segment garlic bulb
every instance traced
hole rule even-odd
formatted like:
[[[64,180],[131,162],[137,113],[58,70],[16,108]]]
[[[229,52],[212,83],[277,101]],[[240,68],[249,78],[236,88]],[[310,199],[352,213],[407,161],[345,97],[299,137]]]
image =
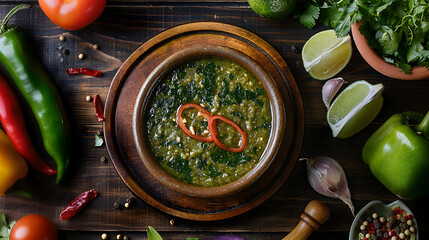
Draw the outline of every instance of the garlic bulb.
[[[305,158],[299,160],[306,160],[307,164],[307,171],[308,179],[310,184],[314,190],[321,194],[329,197],[338,198],[348,205],[354,217],[354,208],[349,190],[345,173],[343,169],[339,163],[333,159],[328,157],[315,157],[309,159]]]
[[[325,105],[328,110],[330,108],[330,104],[332,100],[335,96],[341,87],[345,82],[342,77],[337,77],[339,78],[334,78],[329,80],[323,85],[322,90],[322,98]]]

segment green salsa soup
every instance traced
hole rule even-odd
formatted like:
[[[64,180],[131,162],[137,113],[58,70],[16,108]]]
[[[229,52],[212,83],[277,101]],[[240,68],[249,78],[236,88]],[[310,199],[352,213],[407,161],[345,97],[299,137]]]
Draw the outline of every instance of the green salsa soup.
[[[265,149],[270,136],[271,126],[271,112],[269,98],[261,82],[249,71],[233,61],[217,58],[202,58],[185,63],[176,68],[165,76],[158,84],[151,96],[145,111],[145,120],[147,128],[147,139],[154,157],[165,171],[179,180],[197,186],[210,187],[223,185],[235,181],[251,170],[258,162]],[[178,108],[187,103],[195,103],[206,109],[212,116],[219,115],[233,121],[245,132],[247,139],[247,144],[242,152],[232,152],[221,149],[213,142],[200,141],[189,136],[178,126],[176,116]],[[209,137],[208,120],[201,116],[196,108],[184,109],[182,116],[182,120],[187,128],[192,130],[197,136]],[[230,125],[221,121],[217,121],[218,138],[222,144],[231,147],[238,147],[243,140],[239,132]]]

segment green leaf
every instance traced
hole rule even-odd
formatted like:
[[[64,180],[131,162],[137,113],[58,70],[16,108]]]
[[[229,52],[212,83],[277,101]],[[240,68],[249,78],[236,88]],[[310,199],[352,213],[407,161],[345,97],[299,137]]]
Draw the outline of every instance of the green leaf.
[[[413,43],[409,49],[408,48],[407,55],[407,62],[410,63],[417,61],[422,57],[422,54],[424,50],[424,47],[419,43]]]
[[[185,240],[200,240],[197,238],[188,238]]]
[[[429,30],[429,20],[423,21],[422,19],[421,24],[421,28],[423,32],[428,32]]]
[[[329,5],[325,2],[320,8],[320,15],[319,20],[322,25],[329,26],[333,26],[333,22],[340,18],[342,13],[335,5]]]
[[[16,222],[18,221],[14,220],[10,222],[9,225],[9,230],[10,228],[9,232],[10,234],[10,232],[15,224],[16,224]]]
[[[163,240],[163,239],[159,234],[153,227],[149,226],[147,228],[147,232],[148,240]]]
[[[4,239],[2,238],[8,239],[9,237],[9,230],[10,232],[9,225],[7,224],[7,220],[5,215],[4,214],[0,214],[0,239]]]
[[[104,141],[102,137],[101,137],[96,134],[95,135],[95,147],[99,147],[103,145]]]
[[[392,55],[393,54],[397,51],[400,43],[401,38],[401,34],[398,32],[394,32],[390,27],[386,26],[382,26],[376,33],[375,37],[377,38],[379,43],[381,47],[382,54]]]
[[[393,3],[393,1],[389,1],[389,2],[377,8],[376,13],[378,15]]]
[[[302,13],[300,14],[299,19],[300,23],[307,27],[307,28],[311,28],[315,26],[316,22],[316,21],[319,17],[320,9],[318,5],[317,4],[315,5],[311,3],[307,3],[304,5],[304,9]]]
[[[360,21],[362,17],[362,14],[360,13],[357,5],[356,2],[352,2],[351,4],[342,8],[342,13],[340,16],[340,18],[333,22],[332,26],[335,28],[336,33],[338,37],[345,37],[349,33],[351,28],[351,24],[353,24],[356,22]]]
[[[6,216],[4,214],[0,214],[0,226],[8,226]]]
[[[407,63],[400,62],[396,64],[401,70],[403,73],[407,74],[411,72],[411,67],[412,69],[411,65],[407,64]]]
[[[8,240],[9,238],[10,233],[12,229],[16,222],[17,221],[11,221],[8,225],[6,216],[4,214],[0,214],[0,239],[6,239]]]

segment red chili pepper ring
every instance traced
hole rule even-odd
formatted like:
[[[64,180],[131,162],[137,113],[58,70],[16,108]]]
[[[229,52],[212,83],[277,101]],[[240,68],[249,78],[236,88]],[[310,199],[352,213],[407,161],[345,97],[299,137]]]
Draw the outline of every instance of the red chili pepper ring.
[[[215,142],[218,147],[224,150],[234,152],[239,152],[243,151],[247,143],[247,137],[245,132],[234,122],[224,117],[216,115],[217,116],[212,116],[209,121],[209,129],[214,142]],[[216,126],[216,120],[220,120],[230,125],[236,129],[239,132],[242,137],[241,145],[237,148],[231,147],[226,146],[220,142],[221,141],[217,139],[218,132]]]
[[[205,109],[199,105],[197,104],[189,103],[191,104],[185,104],[180,107],[177,112],[176,121],[179,126],[182,130],[186,134],[191,137],[200,141],[211,142],[213,141],[212,136],[212,135],[205,137],[194,134],[196,133],[191,132],[191,130],[186,127],[184,122],[183,121],[182,114],[185,109],[192,108],[199,110],[200,115],[209,121],[210,117],[211,119],[211,114]]]

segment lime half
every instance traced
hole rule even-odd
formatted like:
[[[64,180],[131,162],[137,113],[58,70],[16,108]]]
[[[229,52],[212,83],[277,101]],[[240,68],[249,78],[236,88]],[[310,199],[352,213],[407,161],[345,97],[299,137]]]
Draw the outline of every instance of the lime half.
[[[341,92],[332,104],[327,113],[327,119],[332,131],[333,137],[346,138],[352,136],[363,129],[371,122],[372,122],[379,112],[383,104],[383,100],[382,93],[385,87],[381,84],[373,85],[363,80],[353,83]]]
[[[338,74],[348,63],[352,55],[352,47],[350,35],[342,38],[337,38],[334,30],[325,30],[314,35],[306,42],[302,50],[302,57],[305,70],[314,78],[320,80],[326,80]]]
[[[263,17],[273,19],[285,19],[294,9],[296,5],[297,0],[248,0],[248,2],[252,9],[258,14]]]

